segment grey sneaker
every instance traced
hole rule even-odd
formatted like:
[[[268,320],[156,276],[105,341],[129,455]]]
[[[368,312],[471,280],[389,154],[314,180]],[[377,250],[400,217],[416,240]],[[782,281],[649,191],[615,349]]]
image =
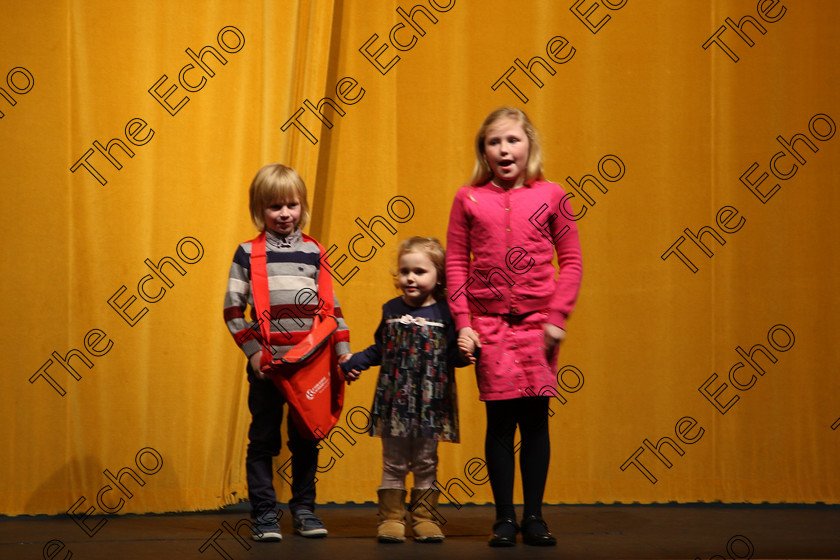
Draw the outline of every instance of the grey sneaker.
[[[279,524],[279,519],[275,512],[271,512],[261,516],[254,520],[252,534],[252,539],[256,541],[267,542],[276,542],[282,540],[282,535]]]
[[[327,534],[327,530],[321,519],[311,511],[307,510],[299,510],[293,514],[293,524],[295,533],[304,537],[315,538],[325,537]]]

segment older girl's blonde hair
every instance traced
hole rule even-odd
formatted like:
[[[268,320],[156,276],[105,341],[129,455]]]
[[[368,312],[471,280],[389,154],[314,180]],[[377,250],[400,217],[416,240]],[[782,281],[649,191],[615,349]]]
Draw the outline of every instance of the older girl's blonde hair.
[[[310,211],[307,199],[306,187],[302,179],[294,169],[278,163],[274,163],[265,166],[259,170],[252,181],[249,191],[249,205],[252,221],[258,230],[265,231],[264,210],[275,203],[291,201],[297,198],[301,205],[301,216],[299,224],[300,229],[305,227],[310,217]]]
[[[475,150],[476,160],[472,176],[469,183],[476,186],[484,184],[491,180],[494,176],[493,172],[488,163],[485,156],[485,141],[488,129],[498,121],[504,118],[510,118],[521,125],[529,141],[529,153],[524,180],[528,183],[534,180],[543,178],[543,167],[541,147],[538,133],[528,117],[521,109],[505,106],[495,110],[488,115],[479,129],[475,139]]]

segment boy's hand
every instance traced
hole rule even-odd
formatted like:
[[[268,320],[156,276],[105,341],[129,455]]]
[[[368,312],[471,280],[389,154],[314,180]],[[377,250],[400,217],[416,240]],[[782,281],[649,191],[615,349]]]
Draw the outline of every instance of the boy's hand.
[[[249,360],[250,365],[256,376],[260,380],[265,380],[270,377],[268,375],[261,371],[261,352],[257,352],[251,356]]]
[[[460,330],[459,330],[457,343],[462,356],[472,364],[477,363],[474,354],[475,349],[481,347],[481,343],[478,336],[471,327],[466,327]]]

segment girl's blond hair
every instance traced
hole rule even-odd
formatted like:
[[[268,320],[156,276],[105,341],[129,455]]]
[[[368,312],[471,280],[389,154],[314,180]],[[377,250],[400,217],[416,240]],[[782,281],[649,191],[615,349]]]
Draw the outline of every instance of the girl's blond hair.
[[[529,153],[524,180],[528,183],[534,180],[543,178],[543,167],[541,147],[538,133],[528,117],[521,109],[505,106],[495,110],[488,115],[479,129],[475,139],[475,151],[476,159],[474,169],[469,184],[474,185],[483,185],[492,179],[494,175],[485,157],[484,146],[488,129],[499,120],[505,118],[510,118],[521,125],[529,141]]]

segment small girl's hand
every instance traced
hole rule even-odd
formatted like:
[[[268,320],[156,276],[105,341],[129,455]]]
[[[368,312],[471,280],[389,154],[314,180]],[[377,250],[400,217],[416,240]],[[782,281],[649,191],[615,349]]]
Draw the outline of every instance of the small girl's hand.
[[[544,338],[546,353],[550,363],[551,358],[561,343],[565,340],[566,334],[565,330],[555,325],[548,323],[544,323]]]
[[[465,327],[459,331],[457,342],[461,355],[472,364],[476,363],[474,352],[476,348],[481,347],[481,343],[477,334],[469,327]]]
[[[360,371],[356,370],[344,371],[344,369],[337,365],[339,371],[344,377],[348,384],[358,379],[360,375]],[[339,356],[337,360],[339,364],[343,363],[347,361],[352,357],[352,353],[346,353]]]
[[[358,369],[354,369],[344,373],[344,377],[348,384],[352,383],[354,381],[359,379],[361,373]]]

